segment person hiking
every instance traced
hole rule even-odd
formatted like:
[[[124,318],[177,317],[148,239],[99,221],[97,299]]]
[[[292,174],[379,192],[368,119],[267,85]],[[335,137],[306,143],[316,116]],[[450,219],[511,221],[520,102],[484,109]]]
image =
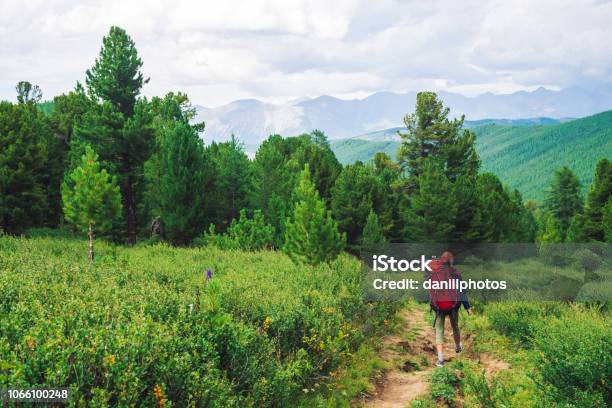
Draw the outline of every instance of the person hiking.
[[[429,289],[430,301],[431,309],[436,313],[434,324],[436,336],[437,366],[440,367],[444,365],[444,339],[445,317],[449,316],[453,333],[456,353],[460,353],[464,350],[461,341],[458,320],[459,310],[462,305],[469,315],[473,313],[465,291],[450,288],[450,282],[455,279],[457,284],[461,280],[461,276],[458,270],[454,268],[454,257],[451,252],[445,251],[439,259],[435,259],[430,262],[430,271],[426,279],[430,280],[432,285],[436,282],[448,282],[448,284],[438,284],[439,288],[433,288]]]

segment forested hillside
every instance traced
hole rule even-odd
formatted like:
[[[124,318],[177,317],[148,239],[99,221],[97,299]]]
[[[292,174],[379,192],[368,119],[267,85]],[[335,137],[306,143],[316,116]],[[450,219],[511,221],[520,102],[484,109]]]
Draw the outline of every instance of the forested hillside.
[[[542,125],[525,127],[498,125],[486,125],[473,129],[477,135],[477,149],[482,161],[483,169],[494,173],[511,186],[520,190],[525,198],[544,199],[546,186],[550,183],[552,170],[567,165],[577,176],[585,190],[591,182],[595,165],[598,159],[612,157],[612,111],[607,111],[596,115],[562,124],[548,126]]]
[[[537,125],[529,125],[534,121],[506,124],[502,121],[488,121],[483,125],[478,121],[465,123],[477,136],[476,149],[480,156],[483,169],[498,175],[503,182],[520,191],[525,198],[541,201],[545,196],[546,187],[550,184],[552,172],[560,166],[568,166],[579,178],[584,192],[591,182],[595,164],[598,159],[612,157],[612,110],[592,116],[563,123],[556,123],[552,120],[540,120]],[[341,163],[348,163],[371,160],[377,152],[383,152],[394,158],[401,143],[398,137],[392,137],[397,128],[371,133],[360,137],[332,141],[331,146]]]
[[[358,138],[350,138],[348,139],[334,140],[329,143],[331,147],[340,162],[344,164],[350,164],[359,161],[367,162],[373,158],[376,153],[383,152],[392,158],[394,158],[401,143],[395,140],[386,140],[380,141],[366,140]]]

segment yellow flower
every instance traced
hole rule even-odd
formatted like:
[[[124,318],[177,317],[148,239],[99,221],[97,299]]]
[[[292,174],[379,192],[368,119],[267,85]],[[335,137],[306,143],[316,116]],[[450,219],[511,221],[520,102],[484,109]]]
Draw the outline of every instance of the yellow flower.
[[[153,393],[157,401],[157,406],[160,408],[164,407],[165,401],[163,393],[163,391],[159,385],[155,385],[153,389]]]
[[[268,317],[265,318],[262,329],[266,333],[269,328],[270,324],[273,322],[272,318],[268,316]]]
[[[106,355],[103,360],[103,364],[106,366],[110,366],[114,365],[116,361],[116,357],[113,355]]]

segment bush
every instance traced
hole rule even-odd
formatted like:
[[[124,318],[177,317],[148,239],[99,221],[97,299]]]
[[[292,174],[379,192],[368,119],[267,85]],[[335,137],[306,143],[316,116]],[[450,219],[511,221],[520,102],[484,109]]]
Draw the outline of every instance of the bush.
[[[580,249],[574,253],[575,263],[584,270],[587,271],[593,271],[600,267],[602,263],[601,257],[588,249]]]
[[[265,223],[263,215],[260,210],[255,211],[253,217],[249,218],[246,214],[246,210],[240,210],[240,216],[239,220],[233,219],[225,234],[217,234],[215,231],[215,226],[211,224],[208,232],[201,237],[193,241],[196,246],[214,245],[220,249],[239,249],[248,251],[266,249],[272,248],[274,237],[274,227]]]
[[[441,400],[447,403],[452,403],[456,393],[455,387],[460,385],[460,380],[454,372],[447,367],[441,367],[435,369],[432,374],[430,379],[431,385],[431,395],[434,399]]]
[[[540,257],[544,263],[549,265],[556,266],[568,266],[571,262],[571,256],[567,253],[567,249],[565,245],[558,243],[541,243],[538,252]]]
[[[513,301],[511,302],[503,302],[493,303],[488,306],[487,314],[493,328],[503,334],[526,345],[530,342],[536,328],[541,321],[551,316],[559,316],[561,312],[561,304],[553,302],[519,301]]]
[[[359,261],[345,256],[319,267],[298,266],[282,253],[267,251],[252,253],[205,248],[173,248],[163,244],[130,248],[99,243],[97,262],[91,266],[81,252],[83,241],[78,239],[42,238],[29,239],[1,236],[0,241],[0,383],[20,387],[49,385],[70,387],[76,406],[160,406],[162,401],[168,406],[288,406],[303,389],[328,376],[396,312],[393,304],[368,304],[362,299]],[[205,275],[208,268],[212,268],[212,280]]]
[[[606,319],[595,309],[586,309],[578,307],[573,307],[560,317],[547,319],[546,323],[539,326],[535,332],[534,345],[538,350],[537,359],[537,365],[544,381],[553,386],[552,390],[554,397],[561,401],[565,401],[579,407],[600,407],[605,406],[604,401],[612,401],[612,385],[609,381],[612,377],[612,327]]]

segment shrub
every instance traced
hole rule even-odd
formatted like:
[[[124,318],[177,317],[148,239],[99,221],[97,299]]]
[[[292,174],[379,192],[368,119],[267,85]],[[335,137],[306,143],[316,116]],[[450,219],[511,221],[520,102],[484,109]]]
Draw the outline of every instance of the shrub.
[[[464,390],[464,406],[468,407],[501,408],[544,407],[555,406],[553,401],[546,399],[532,378],[534,374],[521,367],[517,369],[503,370],[487,378],[485,370],[479,369],[467,371],[466,376],[464,381],[466,386]]]
[[[474,397],[482,407],[495,407],[495,403],[493,398],[494,392],[491,387],[488,383],[484,372],[475,373],[469,372],[466,377],[466,384],[468,389],[470,390]]]
[[[359,261],[346,256],[318,267],[296,265],[284,254],[271,251],[249,253],[235,250],[223,252],[217,248],[173,248],[164,244],[127,248],[99,242],[97,262],[91,265],[80,254],[83,241],[78,239],[46,238],[29,239],[1,236],[0,241],[0,383],[23,387],[48,384],[72,388],[71,397],[77,406],[159,406],[162,399],[166,406],[288,406],[303,389],[328,376],[397,310],[393,304],[368,304],[361,298]],[[207,267],[212,268],[212,280],[207,279]]]
[[[455,387],[460,384],[460,380],[454,372],[447,367],[441,367],[435,369],[432,374],[430,379],[431,385],[431,395],[434,399],[441,400],[447,403],[451,404],[456,394]]]
[[[544,263],[549,265],[556,266],[565,266],[571,263],[571,256],[567,253],[567,249],[565,245],[558,243],[540,243],[538,251],[540,257]]]
[[[612,376],[612,327],[606,319],[595,309],[586,309],[578,307],[573,307],[559,318],[550,318],[535,331],[534,344],[538,350],[537,363],[544,381],[553,386],[552,391],[556,398],[561,401],[573,402],[574,406],[585,407],[596,407],[605,406],[604,401],[612,401],[612,386],[609,381]]]
[[[521,342],[525,345],[528,345],[533,335],[536,328],[540,322],[550,316],[560,316],[561,307],[559,303],[552,302],[520,301],[515,301],[511,302],[501,302],[489,304],[487,314],[493,328],[499,332]]]
[[[601,257],[592,251],[585,248],[583,248],[576,251],[573,255],[575,266],[581,270],[583,270],[587,273],[591,273],[600,267],[602,263]]]
[[[215,233],[215,226],[211,224],[208,232],[198,239],[194,240],[195,245],[200,246],[210,244],[224,250],[234,249],[238,249],[250,251],[263,249],[272,247],[274,238],[274,227],[265,223],[263,215],[260,210],[255,210],[252,218],[248,217],[244,209],[240,211],[240,216],[239,220],[233,219],[225,235]]]

